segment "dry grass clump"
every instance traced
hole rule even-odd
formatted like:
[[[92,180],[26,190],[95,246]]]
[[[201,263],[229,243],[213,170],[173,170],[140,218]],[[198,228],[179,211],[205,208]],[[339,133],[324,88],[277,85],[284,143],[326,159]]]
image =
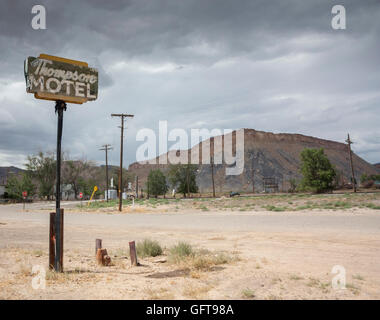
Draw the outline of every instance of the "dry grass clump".
[[[158,242],[158,241],[148,239],[144,239],[142,242],[138,242],[136,248],[138,256],[143,257],[155,257],[161,255],[163,251],[162,248]]]
[[[212,270],[214,266],[230,263],[232,260],[232,258],[226,254],[222,252],[211,252],[205,249],[194,250],[191,245],[185,242],[180,242],[171,248],[169,252],[169,261],[176,264],[180,265],[185,268],[202,271],[207,271]]]
[[[160,288],[155,290],[151,288],[146,288],[145,291],[148,300],[173,300],[175,295],[166,288]]]
[[[242,297],[247,299],[251,299],[255,297],[255,292],[249,288],[247,288],[243,290],[242,293]]]
[[[195,299],[203,299],[207,298],[208,291],[209,292],[212,288],[212,286],[205,284],[207,285],[201,285],[201,286],[189,284],[188,284],[184,287],[183,294],[184,296],[188,298]]]

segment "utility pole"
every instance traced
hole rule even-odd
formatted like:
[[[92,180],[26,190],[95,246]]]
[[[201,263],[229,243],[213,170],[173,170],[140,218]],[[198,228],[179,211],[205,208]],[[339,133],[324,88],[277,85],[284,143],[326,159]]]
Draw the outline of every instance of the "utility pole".
[[[136,174],[135,181],[135,191],[136,195],[135,196],[137,200],[138,198],[138,177]]]
[[[353,161],[352,157],[351,144],[353,144],[353,143],[350,139],[350,137],[348,133],[348,137],[346,141],[348,145],[349,156],[351,168],[352,180],[353,185],[353,189],[355,193],[357,192],[356,183],[356,181],[354,173]]]
[[[190,199],[190,190],[189,175],[189,162],[187,165],[187,190],[188,196]]]
[[[109,190],[108,185],[108,154],[108,150],[112,150],[113,148],[108,144],[104,144],[101,149],[98,150],[105,151],[106,159],[106,200],[108,203],[109,199],[108,190]]]
[[[255,193],[254,178],[254,153],[253,151],[250,153],[250,157],[252,161],[251,164],[251,169],[252,185],[252,192]]]
[[[112,117],[120,117],[121,119],[121,140],[120,155],[119,184],[119,211],[122,211],[122,176],[123,158],[123,142],[124,122],[124,118],[128,117],[133,118],[134,116],[135,115],[125,114],[111,114]]]
[[[214,175],[214,158],[213,156],[209,157],[212,159],[210,159],[211,167],[212,183],[213,193],[213,198],[215,198],[215,190]]]
[[[251,174],[252,172],[252,192],[255,193],[254,178],[254,159],[252,155]]]

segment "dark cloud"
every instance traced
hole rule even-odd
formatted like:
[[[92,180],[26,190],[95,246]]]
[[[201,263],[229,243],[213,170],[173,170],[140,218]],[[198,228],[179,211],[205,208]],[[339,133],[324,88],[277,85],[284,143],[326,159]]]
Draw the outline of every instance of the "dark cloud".
[[[378,1],[339,1],[347,10],[347,30],[337,31],[331,28],[331,16],[332,1],[274,0],[218,0],[214,1],[192,0],[68,1],[38,1],[47,9],[47,30],[32,30],[31,25],[33,1],[14,1],[2,0],[0,7],[0,163],[19,162],[22,154],[55,149],[55,119],[52,102],[38,101],[26,94],[22,68],[25,57],[46,53],[86,61],[99,69],[100,89],[98,101],[81,106],[71,105],[65,115],[63,147],[73,156],[85,156],[103,162],[103,154],[97,150],[101,143],[111,143],[116,146],[110,160],[118,163],[119,122],[109,116],[113,112],[128,112],[137,115],[129,122],[126,137],[126,162],[135,161],[135,136],[138,129],[145,127],[157,129],[159,120],[169,120],[169,127],[239,128],[244,127],[277,132],[296,132],[344,142],[348,130],[357,142],[353,149],[370,162],[380,162],[379,128],[380,76],[378,72],[380,45],[378,39],[380,31],[380,5]]]

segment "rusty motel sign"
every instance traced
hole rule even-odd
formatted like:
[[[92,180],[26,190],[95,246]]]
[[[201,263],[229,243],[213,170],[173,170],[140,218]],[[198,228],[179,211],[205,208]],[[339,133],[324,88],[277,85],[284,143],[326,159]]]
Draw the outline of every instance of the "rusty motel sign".
[[[63,123],[63,113],[66,109],[66,103],[82,104],[88,101],[93,101],[97,99],[98,93],[98,71],[94,68],[90,68],[86,62],[72,60],[44,54],[40,54],[39,58],[29,57],[24,61],[24,72],[26,83],[26,89],[27,93],[33,93],[35,98],[40,99],[55,101],[55,111],[58,115],[57,138],[57,154],[56,177],[56,209],[55,213],[51,213],[50,219],[49,262],[49,267],[54,269],[59,272],[63,272],[63,209],[60,208],[60,202],[61,194],[60,190],[61,180],[61,147]]]
[[[26,81],[26,89],[28,93],[34,93],[35,98],[58,101],[59,100],[66,102],[81,104],[85,102],[95,100],[98,93],[98,71],[93,68],[89,68],[87,63],[79,61],[72,60],[41,54],[38,58],[32,57],[28,57],[25,61],[24,69]]]

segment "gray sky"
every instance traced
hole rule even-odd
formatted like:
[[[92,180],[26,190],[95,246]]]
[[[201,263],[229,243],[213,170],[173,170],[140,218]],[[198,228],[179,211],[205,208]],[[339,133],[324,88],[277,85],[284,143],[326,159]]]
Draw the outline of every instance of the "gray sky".
[[[40,151],[54,151],[56,142],[56,119],[53,102],[38,100],[26,93],[23,71],[23,59],[45,53],[88,62],[90,66],[99,67],[100,87],[98,100],[81,105],[70,105],[64,115],[63,149],[73,157],[83,157],[103,164],[105,152],[97,151],[102,144],[109,143],[115,147],[110,156],[110,163],[118,165],[120,137],[119,120],[111,118],[109,114],[123,112],[135,114],[135,119],[128,121],[125,142],[125,167],[135,160],[137,130],[144,128],[158,129],[158,120],[168,120],[169,128],[215,128],[226,129],[249,128],[273,132],[299,133],[344,142],[348,131],[355,142],[352,149],[370,163],[380,162],[380,40],[380,1],[285,0],[209,0],[49,1],[1,0],[0,8],[0,166],[14,165],[23,166],[26,155]],[[331,26],[331,9],[337,3],[346,7],[347,30],[333,30]],[[37,3],[45,6],[47,11],[47,30],[33,30],[31,8]]]

